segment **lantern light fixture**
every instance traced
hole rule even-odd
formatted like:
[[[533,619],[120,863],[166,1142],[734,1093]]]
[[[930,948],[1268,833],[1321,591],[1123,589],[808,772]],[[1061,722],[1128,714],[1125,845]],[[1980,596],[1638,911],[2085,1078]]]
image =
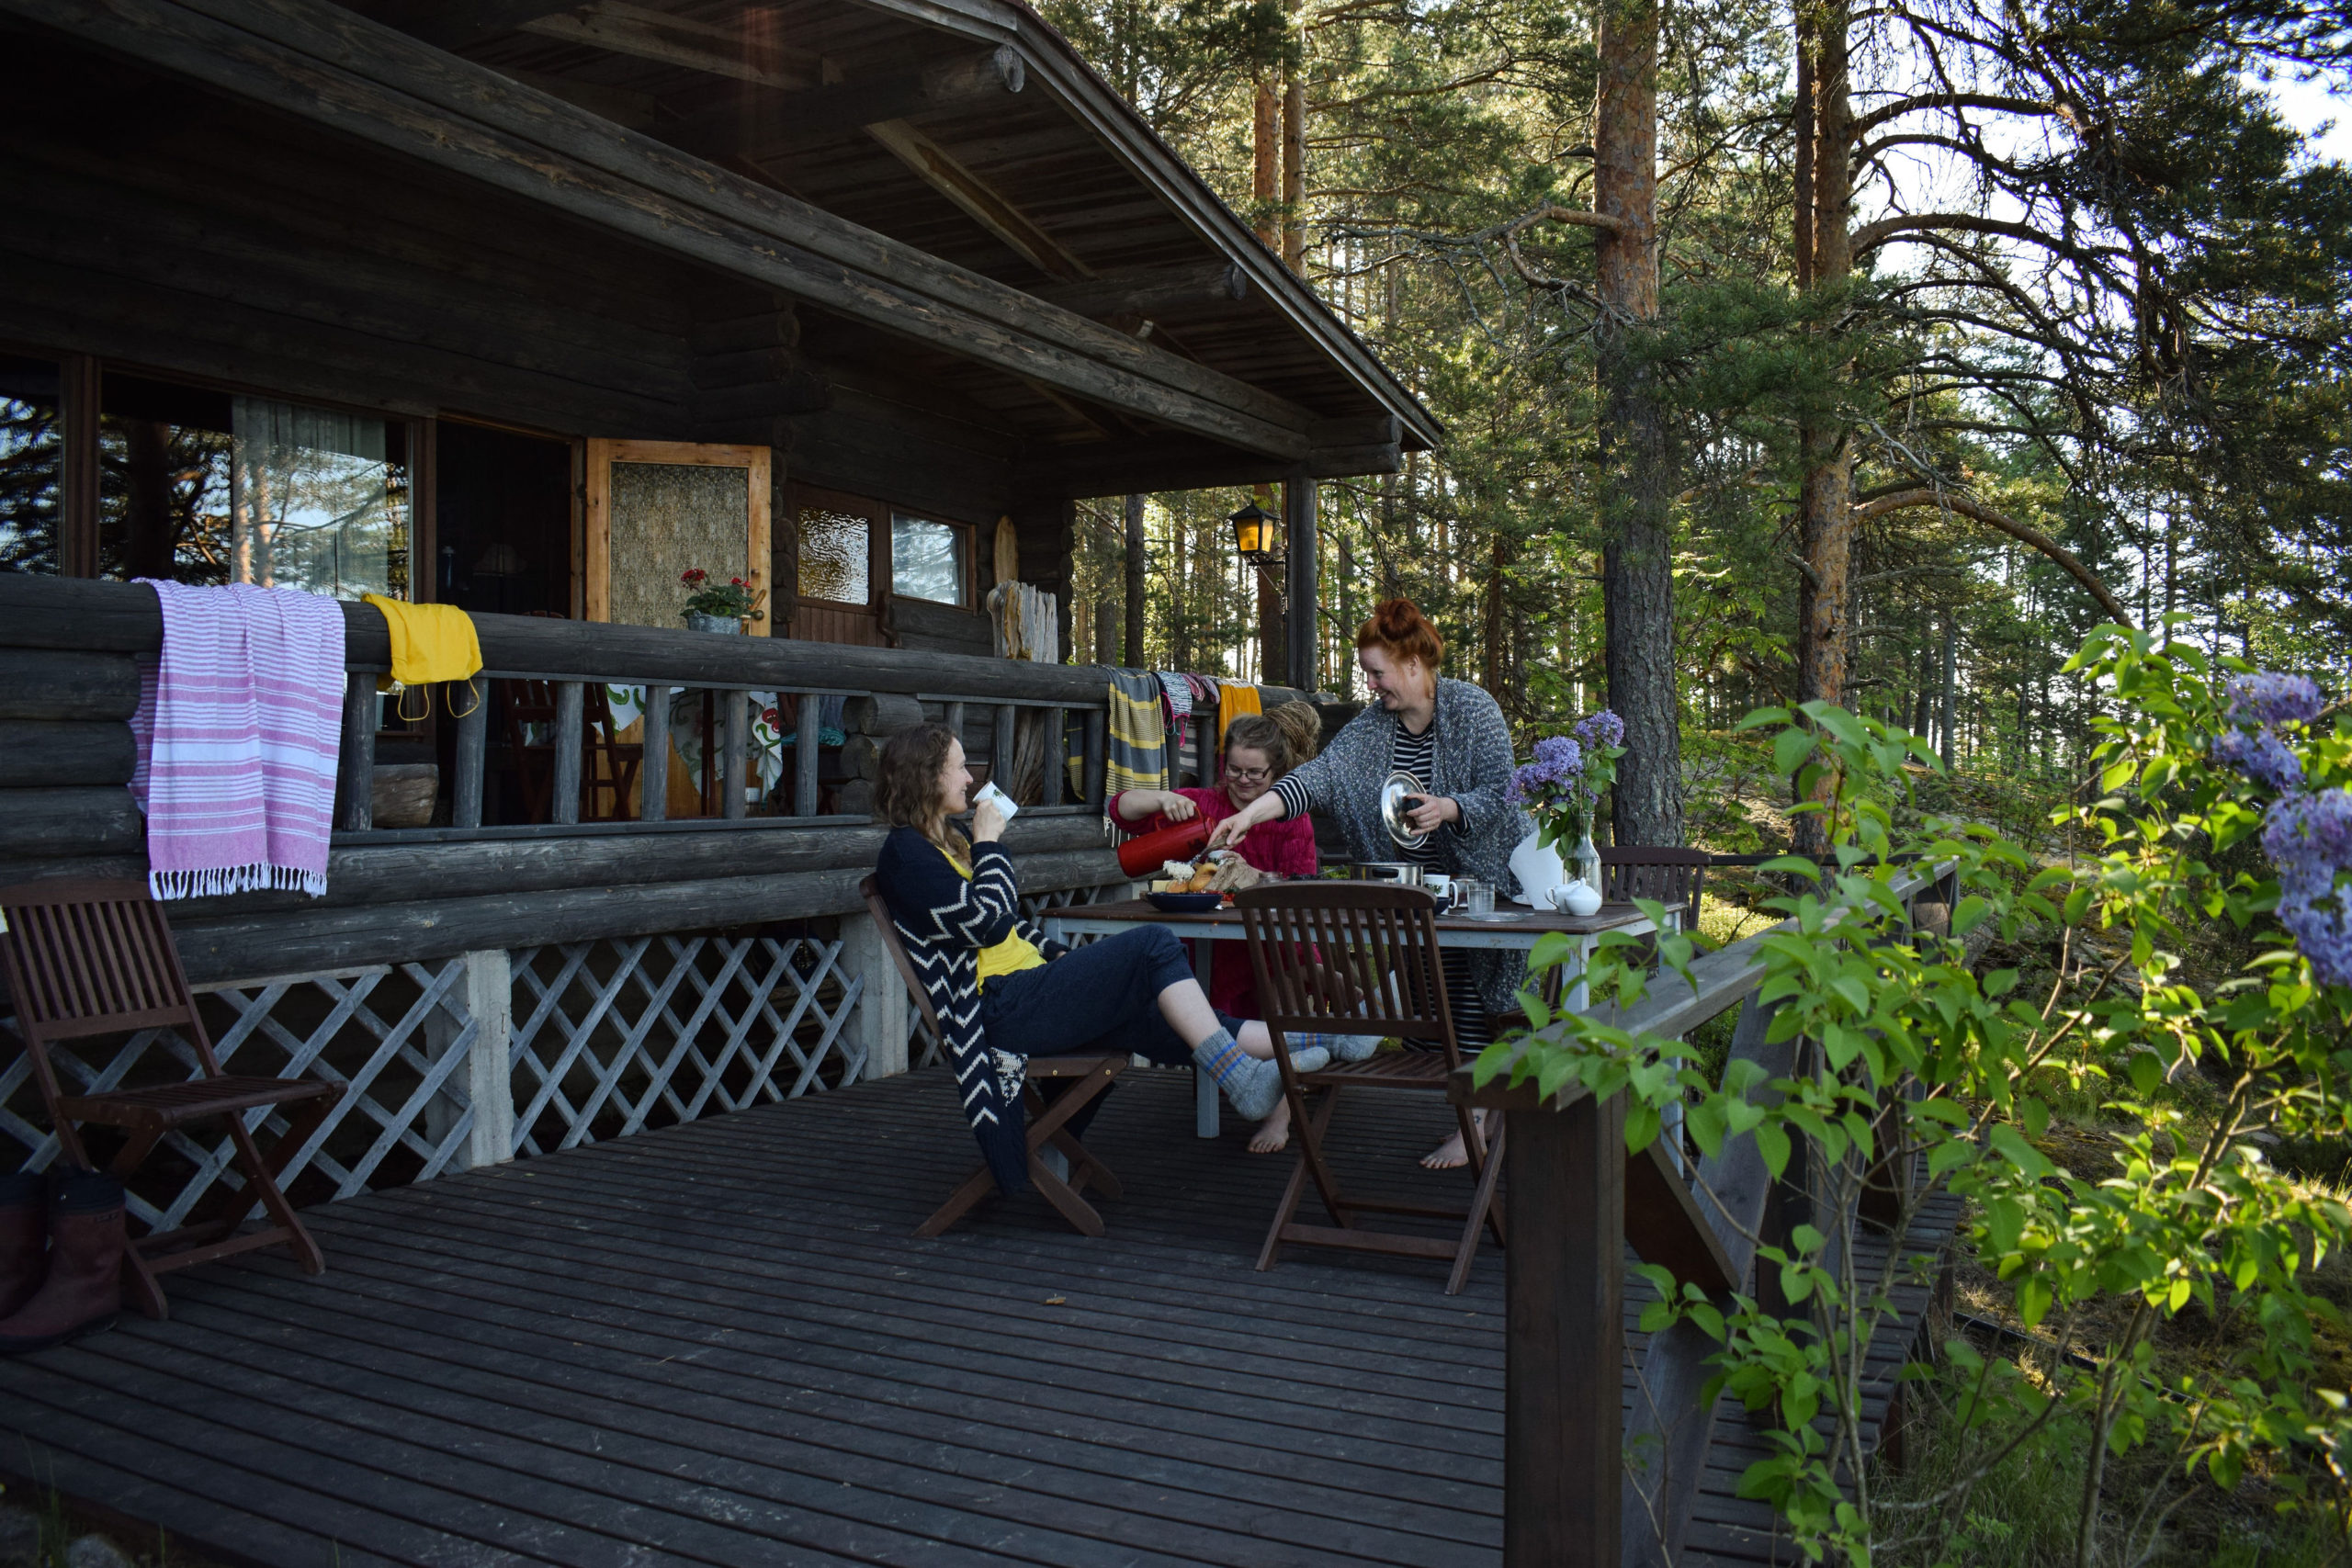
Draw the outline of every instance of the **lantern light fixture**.
[[[1274,518],[1253,501],[1229,515],[1238,551],[1245,558],[1256,564],[1270,564],[1279,558],[1280,550]]]

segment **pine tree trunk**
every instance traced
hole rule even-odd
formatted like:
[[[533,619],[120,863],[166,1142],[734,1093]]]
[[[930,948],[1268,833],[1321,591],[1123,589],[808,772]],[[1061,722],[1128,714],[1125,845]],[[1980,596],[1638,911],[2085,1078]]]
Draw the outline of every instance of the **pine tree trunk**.
[[[1277,249],[1280,226],[1275,209],[1278,150],[1278,102],[1272,84],[1262,79],[1257,84],[1253,109],[1253,196],[1255,207],[1255,229],[1260,241],[1271,249]]]
[[[1804,568],[1798,583],[1798,700],[1844,701],[1850,630],[1849,572],[1853,530],[1850,446],[1844,430],[1815,422],[1801,433],[1806,468],[1801,491],[1800,547]],[[1805,279],[1814,289],[1841,290],[1851,274],[1849,144],[1851,141],[1848,65],[1849,7],[1840,0],[1832,0],[1800,34],[1810,53],[1812,143],[1804,163],[1812,201],[1795,221],[1799,242],[1810,243]],[[1821,818],[1808,813],[1796,818],[1795,849],[1805,853],[1826,849]]]
[[[1145,582],[1146,575],[1145,497],[1139,493],[1125,496],[1124,515],[1125,662],[1129,668],[1142,668],[1145,663]]]
[[[1282,147],[1283,156],[1283,225],[1282,255],[1289,269],[1303,276],[1305,234],[1304,175],[1306,109],[1301,63],[1287,67],[1283,91]]]
[[[1614,841],[1623,844],[1679,844],[1683,835],[1672,570],[1673,446],[1648,345],[1657,314],[1659,278],[1656,239],[1657,10],[1655,0],[1603,0],[1598,26],[1599,76],[1595,129],[1595,210],[1624,227],[1596,231],[1598,286],[1604,309],[1597,341],[1607,682],[1611,705],[1625,724],[1627,754],[1619,762],[1613,800]]]

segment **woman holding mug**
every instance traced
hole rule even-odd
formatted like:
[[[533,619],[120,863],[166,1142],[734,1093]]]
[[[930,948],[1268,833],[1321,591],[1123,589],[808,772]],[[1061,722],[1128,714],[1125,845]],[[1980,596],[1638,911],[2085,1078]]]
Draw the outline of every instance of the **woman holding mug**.
[[[1136,789],[1121,793],[1111,805],[1114,817],[1131,836],[1203,817],[1216,824],[1251,806],[1315,753],[1320,734],[1320,717],[1308,703],[1292,701],[1263,714],[1239,716],[1225,730],[1221,776],[1216,785],[1171,790]],[[1320,869],[1310,818],[1301,816],[1258,825],[1233,846],[1243,861],[1271,880],[1314,877]],[[1248,964],[1228,959],[1211,969],[1210,1001],[1217,1012],[1248,1020],[1261,1019],[1255,978]],[[1286,1145],[1290,1114],[1287,1100],[1280,1101],[1252,1135],[1251,1152],[1276,1153]]]
[[[1282,1095],[1281,1077],[1265,1025],[1217,1015],[1193,974],[1182,944],[1164,927],[1144,926],[1073,950],[1049,940],[1020,912],[1014,867],[1000,843],[1004,818],[990,803],[976,807],[968,838],[949,820],[967,809],[972,782],[960,741],[943,726],[924,723],[890,737],[880,755],[876,810],[893,827],[877,857],[876,880],[901,942],[943,1025],[966,1114],[1001,1191],[1017,1192],[1028,1186],[1022,1095],[1025,1059],[1031,1055],[1133,1053],[1169,1066],[1189,1062],[1216,1080],[1244,1116],[1265,1117]],[[1319,1038],[1296,1042],[1298,1054],[1329,1048]]]
[[[1319,807],[1339,822],[1359,861],[1408,859],[1432,871],[1508,886],[1510,856],[1530,830],[1529,819],[1505,796],[1514,762],[1509,728],[1494,698],[1472,683],[1439,675],[1443,643],[1436,630],[1410,600],[1383,602],[1357,633],[1358,663],[1373,700],[1317,757],[1279,781],[1260,799],[1216,825],[1209,846],[1234,844],[1262,824],[1287,821]],[[1511,1010],[1526,971],[1523,953],[1450,950],[1444,953],[1448,997],[1461,1044],[1474,1054],[1492,1039],[1491,1018]],[[1408,802],[1408,820],[1423,841],[1412,848],[1396,844],[1380,815],[1380,796],[1388,775],[1401,769],[1420,781],[1425,792]],[[1463,1165],[1468,1157],[1456,1135],[1422,1161],[1435,1169]]]

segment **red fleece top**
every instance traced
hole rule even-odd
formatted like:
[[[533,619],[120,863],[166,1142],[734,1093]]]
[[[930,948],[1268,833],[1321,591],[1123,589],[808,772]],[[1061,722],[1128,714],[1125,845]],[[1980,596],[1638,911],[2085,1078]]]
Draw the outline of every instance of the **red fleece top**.
[[[1235,846],[1246,863],[1261,871],[1293,879],[1312,878],[1320,871],[1311,818],[1305,814],[1253,827]],[[1253,1019],[1261,1016],[1253,976],[1244,943],[1219,942],[1211,971],[1210,1000],[1215,1009],[1236,1017]],[[1238,812],[1223,787],[1187,787],[1173,792],[1196,804],[1204,818],[1213,824]],[[1136,836],[1171,824],[1163,813],[1134,823],[1117,817],[1117,800],[1113,801],[1114,818],[1128,836]]]

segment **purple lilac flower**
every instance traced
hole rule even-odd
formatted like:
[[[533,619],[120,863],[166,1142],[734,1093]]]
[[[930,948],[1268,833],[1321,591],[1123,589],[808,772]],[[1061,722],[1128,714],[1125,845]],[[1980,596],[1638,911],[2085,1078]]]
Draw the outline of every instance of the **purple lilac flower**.
[[[2352,869],[2352,791],[2334,789],[2313,794],[2284,796],[2270,807],[2262,842],[2280,874],[2279,917],[2324,984],[2352,985],[2352,895],[2338,895],[2335,885],[2339,873]]]
[[[1625,728],[1621,717],[1609,709],[1603,709],[1579,721],[1574,728],[1576,737],[1589,749],[1614,749],[1623,745]]]
[[[2272,728],[2266,727],[2256,729],[2231,728],[2214,740],[2212,750],[2215,760],[2238,770],[2265,786],[2284,795],[2300,789],[2304,782],[2301,761]]]
[[[2267,671],[2228,681],[2229,717],[2234,723],[2269,725],[2292,722],[2307,722],[2317,716],[2324,705],[2316,684],[2307,677]]]
[[[1584,758],[1577,741],[1564,736],[1552,736],[1536,742],[1533,761],[1514,769],[1507,789],[1507,798],[1511,806],[1522,805],[1542,795],[1548,787],[1566,788],[1576,783],[1582,773]]]

